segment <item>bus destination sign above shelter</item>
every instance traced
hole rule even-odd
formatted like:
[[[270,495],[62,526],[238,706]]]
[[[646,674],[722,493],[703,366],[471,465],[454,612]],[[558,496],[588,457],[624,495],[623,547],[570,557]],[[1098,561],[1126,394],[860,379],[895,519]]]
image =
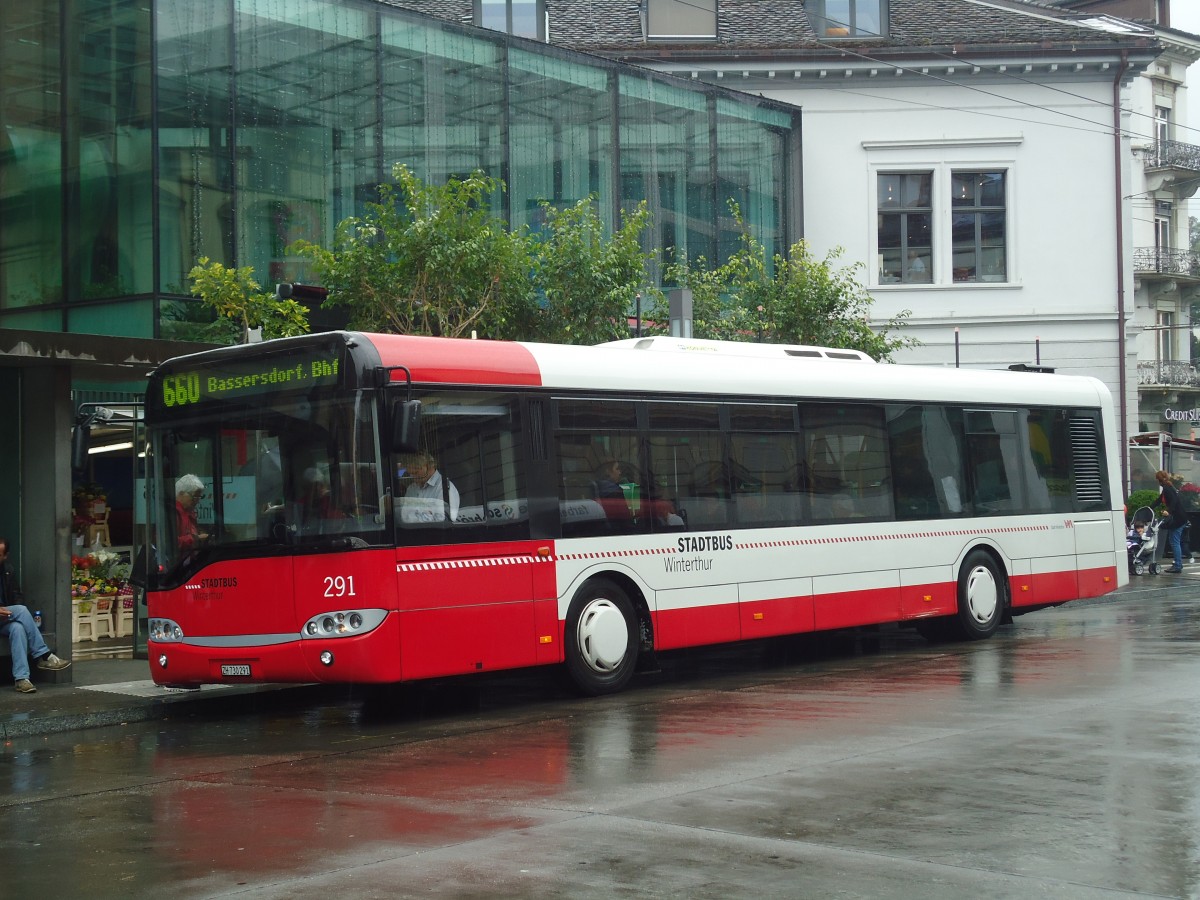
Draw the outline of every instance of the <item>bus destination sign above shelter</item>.
[[[313,347],[302,352],[249,361],[224,361],[220,364],[162,374],[160,401],[165,408],[185,407],[215,400],[233,400],[284,390],[302,390],[338,384],[342,356],[339,352]]]

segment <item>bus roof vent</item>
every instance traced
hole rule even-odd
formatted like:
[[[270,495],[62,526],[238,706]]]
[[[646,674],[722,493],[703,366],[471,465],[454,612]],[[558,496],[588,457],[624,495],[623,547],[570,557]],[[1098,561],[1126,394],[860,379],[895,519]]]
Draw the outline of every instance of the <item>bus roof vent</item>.
[[[682,338],[666,336],[655,336],[608,342],[598,346],[650,351],[669,352],[777,359],[790,358],[841,360],[861,362],[876,362],[867,354],[859,350],[798,345],[792,345]]]
[[[865,358],[871,359],[859,351],[835,350],[826,350],[823,355],[829,358],[834,359],[861,360]]]

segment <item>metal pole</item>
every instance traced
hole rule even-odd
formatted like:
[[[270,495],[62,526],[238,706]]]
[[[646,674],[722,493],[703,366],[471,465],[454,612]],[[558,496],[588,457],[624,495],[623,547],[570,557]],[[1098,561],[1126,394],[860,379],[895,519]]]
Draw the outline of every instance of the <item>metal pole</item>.
[[[954,331],[955,355],[955,367],[959,369],[960,357],[960,350],[959,327],[955,326]]]
[[[1040,365],[1040,338],[1035,336],[1035,364]]]

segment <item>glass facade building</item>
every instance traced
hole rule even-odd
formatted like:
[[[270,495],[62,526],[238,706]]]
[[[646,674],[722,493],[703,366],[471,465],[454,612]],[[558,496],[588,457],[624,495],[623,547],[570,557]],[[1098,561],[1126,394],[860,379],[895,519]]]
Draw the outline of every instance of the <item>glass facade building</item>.
[[[736,200],[748,225],[772,253],[798,239],[800,132],[797,109],[489,31],[463,27],[364,0],[5,0],[0,18],[0,328],[187,340],[206,316],[187,296],[187,273],[200,257],[252,268],[261,284],[302,279],[301,263],[286,251],[296,238],[327,244],[337,221],[360,212],[398,161],[433,183],[480,168],[508,184],[493,204],[513,227],[538,227],[541,202],[564,206],[593,194],[610,228],[623,210],[645,200],[653,212],[648,248],[712,260],[725,257],[738,236],[728,203]]]

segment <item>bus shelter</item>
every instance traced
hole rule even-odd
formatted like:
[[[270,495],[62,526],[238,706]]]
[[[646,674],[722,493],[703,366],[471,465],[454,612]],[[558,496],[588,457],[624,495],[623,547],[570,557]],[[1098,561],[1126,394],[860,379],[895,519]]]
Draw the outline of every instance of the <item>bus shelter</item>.
[[[1184,535],[1189,547],[1184,549],[1190,556],[1200,545],[1200,441],[1178,437],[1166,432],[1147,432],[1131,436],[1128,445],[1128,455],[1130,479],[1129,492],[1141,490],[1160,490],[1154,475],[1159,469],[1170,473],[1182,497],[1190,527]]]

